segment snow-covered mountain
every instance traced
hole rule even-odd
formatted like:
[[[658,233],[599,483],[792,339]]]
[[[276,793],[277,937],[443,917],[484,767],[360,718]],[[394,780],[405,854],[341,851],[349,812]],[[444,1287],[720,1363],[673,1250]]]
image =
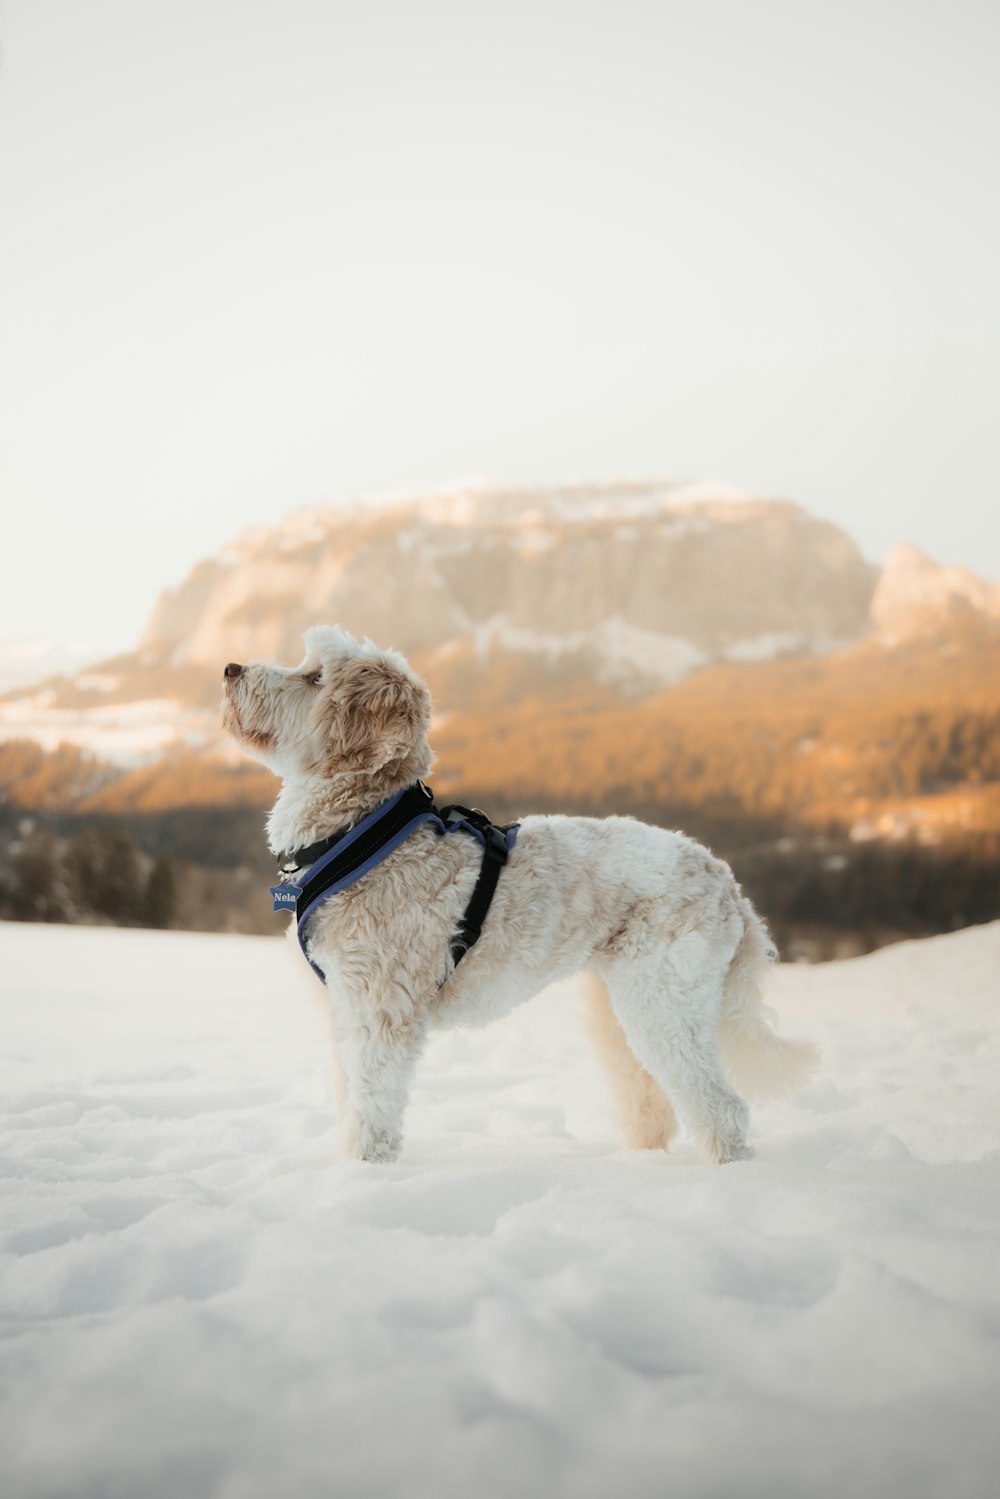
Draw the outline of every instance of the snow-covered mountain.
[[[218,743],[215,707],[222,664],[260,656],[296,662],[305,626],[326,619],[404,650],[429,675],[439,711],[448,712],[488,699],[510,701],[529,693],[592,689],[632,698],[648,696],[708,665],[785,656],[816,656],[856,644],[869,634],[888,645],[948,624],[955,614],[1000,617],[1000,589],[959,568],[940,568],[912,548],[899,548],[880,576],[846,533],[790,502],[746,496],[721,485],[620,481],[529,489],[481,482],[350,509],[329,506],[300,511],[278,525],[248,530],[159,599],[137,649],[82,673],[56,679],[0,702],[0,736],[82,744],[122,762],[155,758],[167,743]]]
[[[226,660],[261,656],[297,660],[302,629],[316,619],[332,619],[433,663],[467,653],[480,669],[497,653],[549,662],[631,691],[660,687],[713,660],[821,650],[855,639],[864,631],[875,576],[846,535],[791,504],[737,499],[699,487],[636,483],[533,490],[476,489],[420,498],[348,516],[316,509],[301,513],[274,529],[250,531],[218,557],[197,567],[181,588],[161,598],[140,646],[144,665],[165,668],[200,667],[215,673]]]

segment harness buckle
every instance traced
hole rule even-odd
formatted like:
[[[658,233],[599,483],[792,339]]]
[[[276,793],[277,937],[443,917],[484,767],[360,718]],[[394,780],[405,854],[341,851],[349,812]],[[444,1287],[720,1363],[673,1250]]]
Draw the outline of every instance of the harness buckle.
[[[485,851],[488,856],[500,864],[506,864],[508,857],[507,837],[505,831],[491,823],[484,830],[486,840]]]

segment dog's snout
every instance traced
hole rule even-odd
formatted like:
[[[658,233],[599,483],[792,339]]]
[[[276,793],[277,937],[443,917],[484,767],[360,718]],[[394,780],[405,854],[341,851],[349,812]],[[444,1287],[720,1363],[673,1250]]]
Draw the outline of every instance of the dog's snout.
[[[241,664],[230,662],[224,667],[224,677],[228,680],[234,680],[238,678],[243,674],[244,668]]]

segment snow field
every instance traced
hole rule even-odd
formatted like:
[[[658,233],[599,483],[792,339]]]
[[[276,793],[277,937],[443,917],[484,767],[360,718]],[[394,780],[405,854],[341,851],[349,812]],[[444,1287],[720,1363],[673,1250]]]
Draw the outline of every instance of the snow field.
[[[402,1161],[390,1168],[338,1163],[327,1088],[325,1018],[284,944],[264,939],[0,925],[3,1024],[0,1056],[0,1487],[7,1499],[312,1499],[321,1496],[786,1496],[985,1496],[996,1491],[1000,1381],[1000,924],[821,967],[779,969],[772,996],[786,1031],[819,1039],[826,1053],[819,1078],[793,1100],[753,1109],[756,1161],[715,1169],[683,1145],[671,1157],[620,1151],[602,1083],[581,1038],[572,983],[559,987],[490,1030],[435,1036],[417,1074]]]

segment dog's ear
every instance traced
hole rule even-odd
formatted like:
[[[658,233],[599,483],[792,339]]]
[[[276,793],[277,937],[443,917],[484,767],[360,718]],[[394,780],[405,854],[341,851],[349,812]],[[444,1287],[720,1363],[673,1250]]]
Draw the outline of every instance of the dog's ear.
[[[372,659],[352,662],[343,669],[332,705],[331,733],[328,745],[326,773],[330,775],[346,770],[373,772],[417,749],[428,730],[430,715],[430,696],[426,686],[406,669],[405,663],[382,656]]]

